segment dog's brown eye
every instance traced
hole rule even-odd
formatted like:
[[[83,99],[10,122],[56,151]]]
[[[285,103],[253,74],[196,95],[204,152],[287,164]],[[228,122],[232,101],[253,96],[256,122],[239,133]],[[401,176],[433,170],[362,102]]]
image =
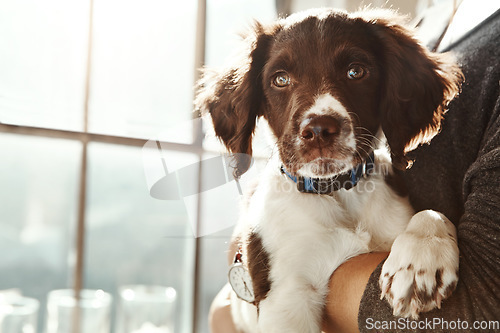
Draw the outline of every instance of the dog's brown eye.
[[[289,75],[285,72],[280,72],[275,75],[273,81],[272,81],[274,85],[281,88],[281,87],[285,87],[290,85],[291,81]]]
[[[365,76],[366,72],[366,71],[362,66],[354,64],[350,66],[347,72],[347,77],[350,79],[355,80],[360,79]]]

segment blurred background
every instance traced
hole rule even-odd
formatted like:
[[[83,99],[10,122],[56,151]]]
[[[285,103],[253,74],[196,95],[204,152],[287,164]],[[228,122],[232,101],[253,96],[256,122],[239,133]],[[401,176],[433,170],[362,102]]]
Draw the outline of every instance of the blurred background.
[[[199,126],[192,126],[193,85],[201,65],[220,67],[227,61],[240,38],[239,34],[251,25],[254,19],[265,22],[302,9],[327,6],[355,10],[365,5],[391,7],[413,18],[434,1],[400,0],[355,1],[347,0],[141,0],[44,0],[0,1],[0,290],[15,288],[24,295],[40,300],[38,332],[43,332],[46,296],[50,290],[65,288],[103,289],[118,299],[118,287],[131,284],[162,285],[174,288],[177,296],[175,304],[175,332],[208,332],[207,315],[211,300],[226,281],[227,261],[226,249],[238,209],[237,204],[221,195],[198,196],[192,205],[182,199],[162,200],[150,195],[143,162],[144,145],[151,139],[161,141],[161,151],[175,161],[185,165],[201,160],[212,153],[212,144],[202,142]],[[193,225],[207,223],[209,215],[222,222],[223,227],[201,234],[193,233]],[[198,182],[211,175],[200,171],[195,177]]]

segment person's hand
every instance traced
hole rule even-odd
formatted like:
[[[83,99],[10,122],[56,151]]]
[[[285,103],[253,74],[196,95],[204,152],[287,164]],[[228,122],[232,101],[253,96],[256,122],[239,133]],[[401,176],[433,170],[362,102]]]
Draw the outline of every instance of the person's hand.
[[[226,284],[217,295],[213,301],[210,309],[209,316],[209,321],[210,331],[213,333],[236,333],[238,332],[232,320],[231,312],[230,307],[230,298],[231,286],[228,284]]]

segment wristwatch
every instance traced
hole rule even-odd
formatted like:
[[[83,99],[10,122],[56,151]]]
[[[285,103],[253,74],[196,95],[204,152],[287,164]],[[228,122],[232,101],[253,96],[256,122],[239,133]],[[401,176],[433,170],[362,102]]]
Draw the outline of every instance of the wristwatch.
[[[229,268],[228,279],[231,286],[233,290],[239,298],[247,302],[252,303],[255,301],[255,297],[253,287],[252,280],[249,272],[243,264],[242,261],[242,254],[241,249],[235,254],[235,259],[233,263]]]

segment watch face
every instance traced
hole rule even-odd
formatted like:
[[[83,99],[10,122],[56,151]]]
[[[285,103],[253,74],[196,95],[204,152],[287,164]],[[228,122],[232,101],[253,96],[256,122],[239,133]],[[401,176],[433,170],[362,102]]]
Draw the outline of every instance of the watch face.
[[[248,302],[252,303],[255,299],[252,282],[249,272],[246,269],[241,263],[236,263],[231,266],[229,273],[229,281],[234,291],[238,297]]]

